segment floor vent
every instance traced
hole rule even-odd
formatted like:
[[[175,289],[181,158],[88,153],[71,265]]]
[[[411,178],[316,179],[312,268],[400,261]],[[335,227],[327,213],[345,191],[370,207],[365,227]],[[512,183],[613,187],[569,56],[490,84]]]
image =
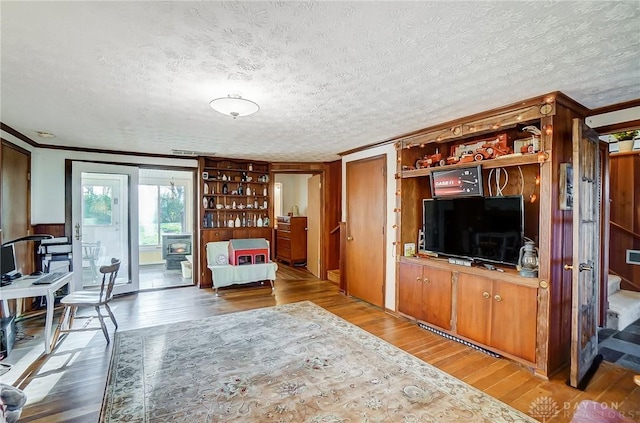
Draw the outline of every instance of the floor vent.
[[[475,349],[490,356],[497,358],[501,358],[500,355],[469,342],[461,339],[442,331],[436,329],[422,323],[418,323],[418,326],[429,331],[439,335],[445,338],[458,342],[464,345]]]

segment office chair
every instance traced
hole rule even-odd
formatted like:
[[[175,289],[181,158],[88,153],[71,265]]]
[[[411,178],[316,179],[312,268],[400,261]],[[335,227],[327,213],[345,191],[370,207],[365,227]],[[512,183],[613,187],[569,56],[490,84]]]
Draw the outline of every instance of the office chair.
[[[104,306],[117,331],[118,326],[117,322],[108,304],[113,297],[113,289],[121,263],[119,259],[111,258],[111,265],[99,267],[99,273],[103,275],[100,290],[85,290],[72,292],[61,299],[61,302],[65,307],[54,335],[53,346],[57,341],[60,333],[67,333],[77,331],[85,331],[102,329],[104,335],[108,344],[110,340],[103,316],[100,311],[100,307]],[[96,316],[100,322],[100,327],[88,327],[90,320],[80,328],[73,328],[74,319],[91,319]],[[76,316],[77,308],[82,307],[93,307],[96,311],[98,315],[84,316]]]

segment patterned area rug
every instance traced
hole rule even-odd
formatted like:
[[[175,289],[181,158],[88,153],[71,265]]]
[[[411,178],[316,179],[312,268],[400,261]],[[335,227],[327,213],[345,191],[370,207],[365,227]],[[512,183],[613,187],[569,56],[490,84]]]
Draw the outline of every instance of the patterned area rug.
[[[531,422],[535,420],[307,301],[298,303],[217,316],[201,320],[116,333],[113,355],[100,422],[313,422],[324,423],[357,422]]]

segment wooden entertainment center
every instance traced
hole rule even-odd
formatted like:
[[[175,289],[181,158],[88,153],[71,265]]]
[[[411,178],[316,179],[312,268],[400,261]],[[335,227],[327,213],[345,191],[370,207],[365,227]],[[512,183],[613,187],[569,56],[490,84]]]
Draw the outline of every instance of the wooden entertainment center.
[[[396,201],[397,309],[401,314],[434,329],[454,336],[519,362],[541,377],[546,378],[567,365],[570,359],[571,325],[571,273],[564,270],[563,265],[572,261],[572,211],[563,209],[560,185],[561,164],[571,162],[573,119],[584,120],[588,110],[561,93],[556,92],[426,129],[397,140]],[[496,271],[483,267],[452,264],[444,257],[403,257],[405,243],[415,243],[418,251],[418,233],[422,226],[422,200],[432,198],[430,178],[435,171],[471,168],[480,165],[484,196],[496,195],[497,187],[503,184],[502,195],[522,195],[524,200],[524,236],[534,241],[539,250],[539,268],[537,277],[523,277],[514,267],[495,265]],[[520,148],[532,134],[524,129],[534,125],[540,132],[537,146],[494,158],[487,158],[484,140],[499,139],[509,148]],[[452,158],[466,146],[473,149],[464,160]],[[498,170],[504,179],[496,182]]]

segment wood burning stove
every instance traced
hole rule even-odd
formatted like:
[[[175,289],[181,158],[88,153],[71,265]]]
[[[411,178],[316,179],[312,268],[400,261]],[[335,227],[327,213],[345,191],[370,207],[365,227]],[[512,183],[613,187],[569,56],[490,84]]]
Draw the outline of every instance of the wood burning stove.
[[[181,262],[186,260],[186,256],[192,254],[192,238],[190,234],[164,234],[162,237],[162,257],[165,261],[166,267],[167,270],[176,269],[181,269]]]

